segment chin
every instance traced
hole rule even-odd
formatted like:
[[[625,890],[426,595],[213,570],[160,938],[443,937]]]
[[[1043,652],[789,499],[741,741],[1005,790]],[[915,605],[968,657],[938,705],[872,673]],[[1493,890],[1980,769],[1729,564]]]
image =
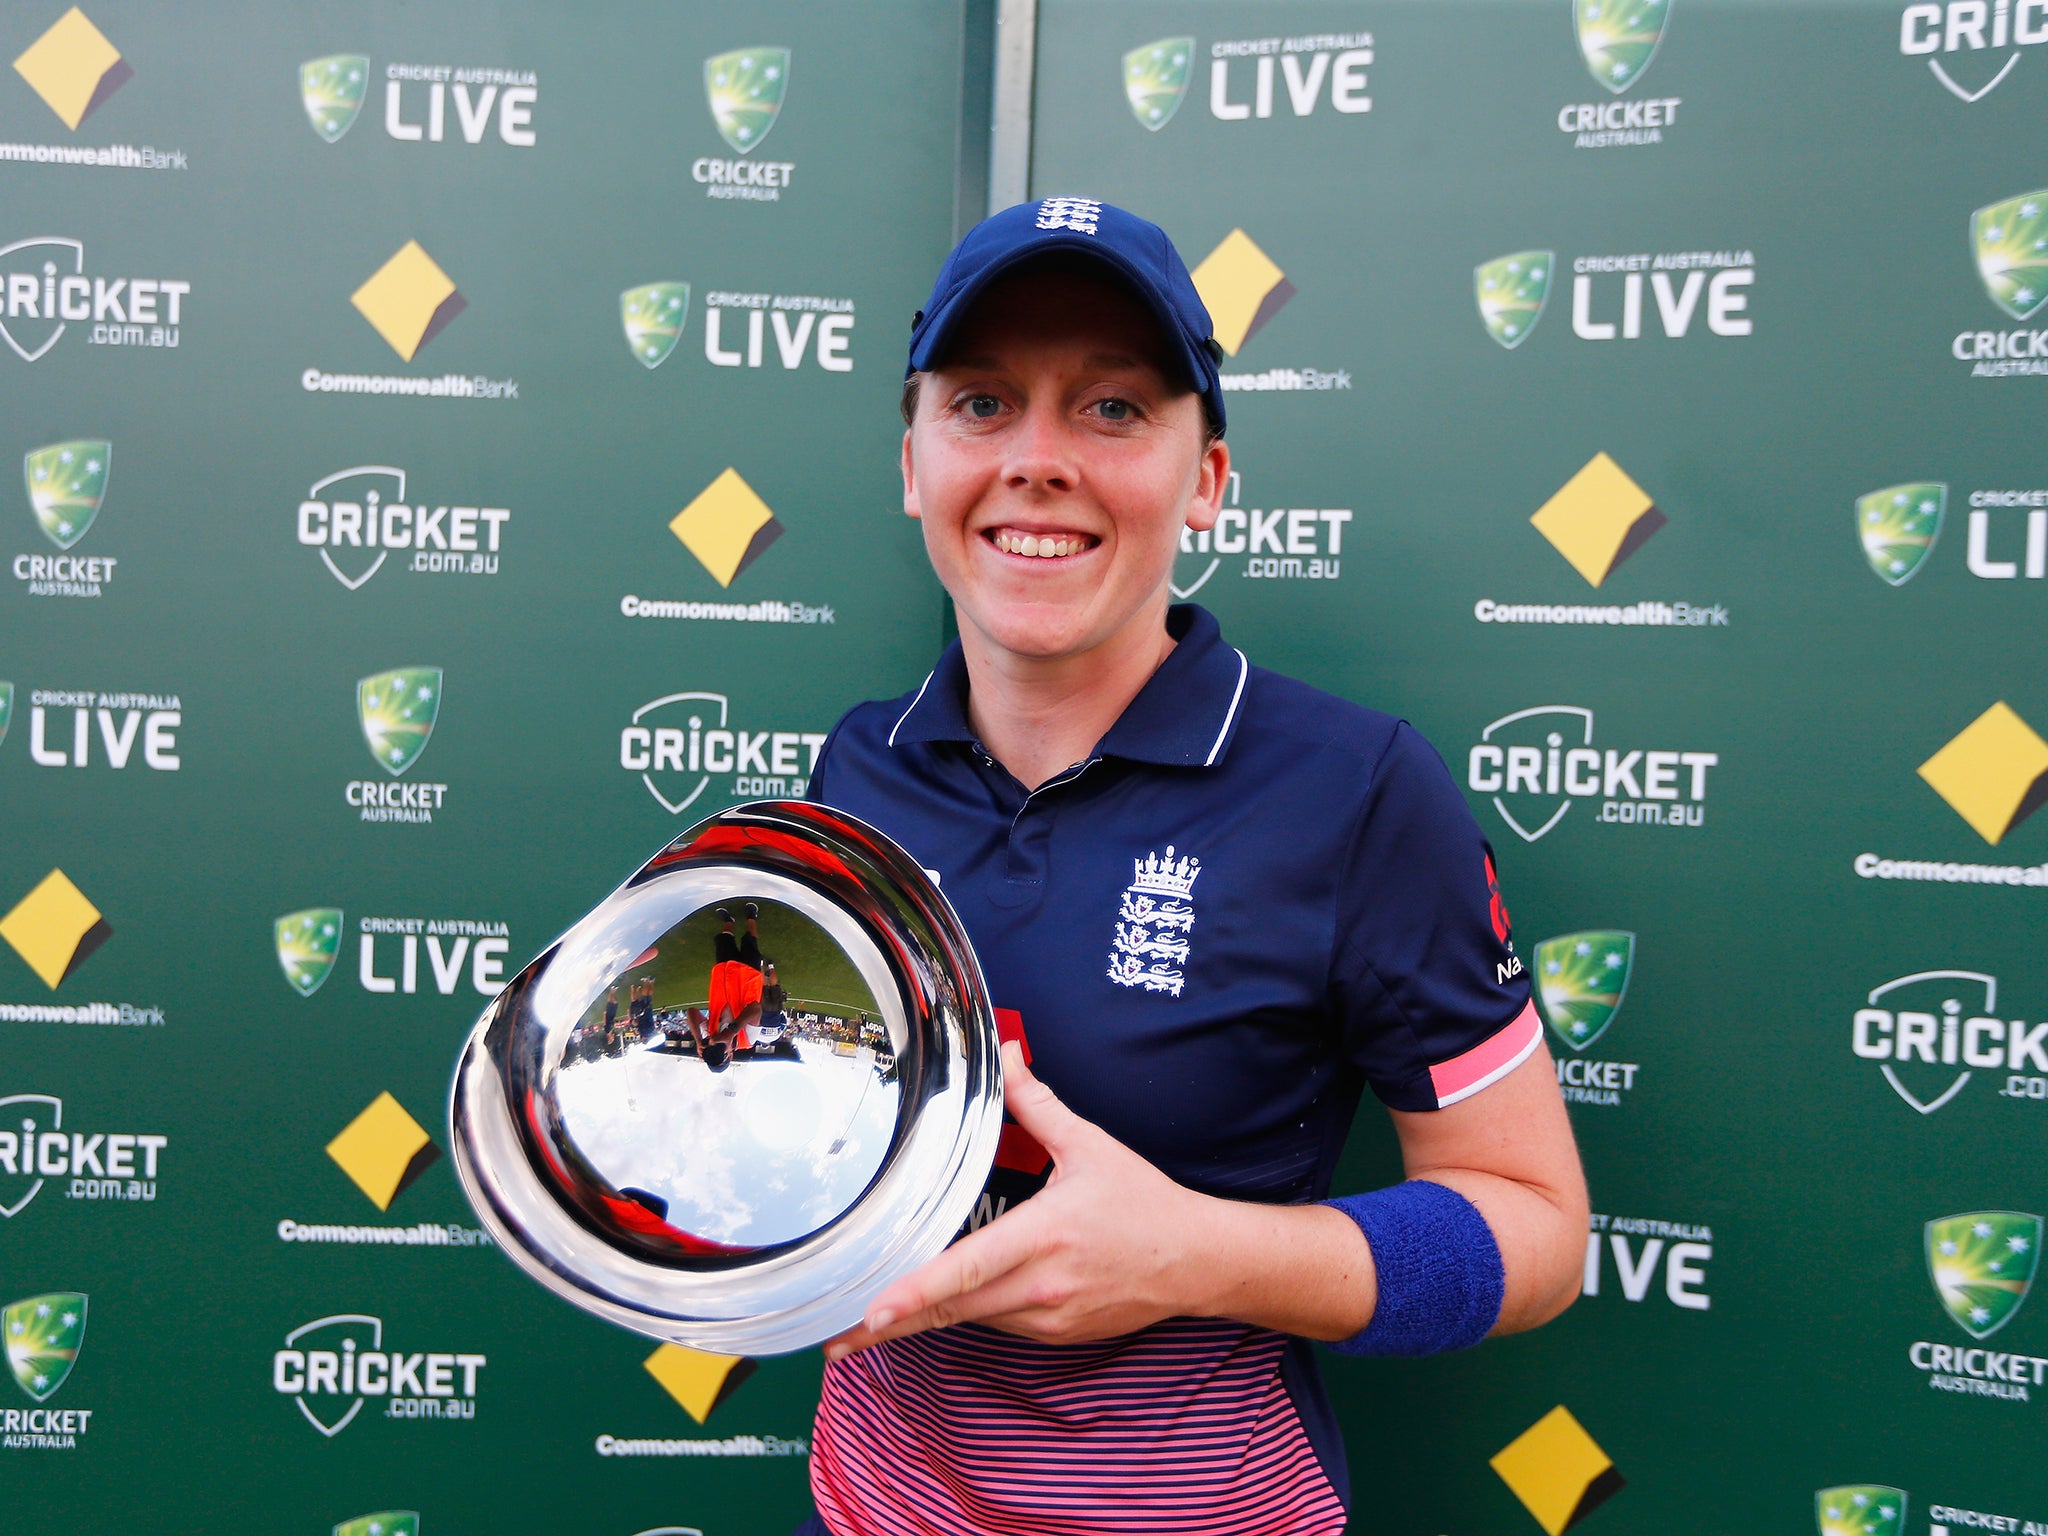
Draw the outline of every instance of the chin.
[[[1019,604],[1001,606],[994,612],[976,616],[977,626],[992,644],[1011,654],[1038,659],[1053,659],[1089,648],[1101,638],[1093,633],[1085,614],[1051,605]]]

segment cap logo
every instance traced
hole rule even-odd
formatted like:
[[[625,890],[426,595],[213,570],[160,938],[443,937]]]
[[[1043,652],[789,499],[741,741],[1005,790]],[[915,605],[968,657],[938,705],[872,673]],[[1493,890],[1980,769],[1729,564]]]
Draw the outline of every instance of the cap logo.
[[[1100,201],[1076,198],[1050,198],[1041,202],[1035,226],[1042,230],[1070,229],[1092,235],[1098,234],[1097,223],[1102,205]]]

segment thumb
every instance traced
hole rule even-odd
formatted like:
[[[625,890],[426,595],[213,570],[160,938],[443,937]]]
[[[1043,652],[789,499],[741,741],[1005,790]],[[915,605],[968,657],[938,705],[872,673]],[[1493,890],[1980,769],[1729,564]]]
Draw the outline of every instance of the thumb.
[[[1063,1150],[1073,1148],[1077,1132],[1085,1130],[1088,1124],[1062,1103],[1056,1094],[1030,1071],[1020,1046],[1010,1041],[1002,1046],[1006,1108],[1021,1127],[1037,1139],[1056,1162],[1061,1161]]]

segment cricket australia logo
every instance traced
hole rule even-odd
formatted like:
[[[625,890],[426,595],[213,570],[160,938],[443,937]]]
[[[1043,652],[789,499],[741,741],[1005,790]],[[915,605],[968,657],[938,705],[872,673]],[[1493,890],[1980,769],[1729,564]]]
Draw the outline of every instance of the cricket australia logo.
[[[1198,858],[1177,855],[1170,844],[1162,857],[1157,851],[1134,863],[1134,879],[1123,892],[1106,976],[1116,984],[1179,997],[1185,984],[1185,967],[1190,954],[1190,934],[1195,922],[1191,890],[1202,869]]]

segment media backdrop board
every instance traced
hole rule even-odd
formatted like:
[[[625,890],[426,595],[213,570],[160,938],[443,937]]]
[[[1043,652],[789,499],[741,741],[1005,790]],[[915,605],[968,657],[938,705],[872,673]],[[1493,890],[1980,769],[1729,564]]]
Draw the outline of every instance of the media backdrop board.
[[[9,1531],[781,1533],[802,1517],[818,1357],[726,1362],[658,1350],[549,1299],[484,1243],[450,1173],[443,1101],[454,1050],[488,993],[667,837],[719,805],[802,789],[816,741],[848,702],[913,686],[945,633],[944,608],[897,502],[894,407],[906,321],[983,184],[989,14],[960,4],[159,6],[50,0],[0,21],[0,458],[23,469],[0,523],[0,1029],[0,1325],[13,1331],[0,1408]],[[1328,1363],[1354,1462],[1355,1529],[1417,1536],[1628,1531],[2048,1529],[2042,1443],[2048,1323],[2027,1298],[2048,1194],[2048,993],[2041,604],[2048,579],[2048,476],[2035,451],[2048,367],[2048,166],[2037,150],[2048,63],[2042,7],[1611,0],[1042,4],[1037,19],[1031,194],[1116,200],[1163,222],[1193,262],[1229,350],[1231,510],[1173,577],[1257,661],[1417,722],[1471,793],[1543,999],[1597,1209],[1580,1304],[1551,1328],[1445,1361]],[[1367,1110],[1344,1172],[1352,1188],[1395,1176],[1384,1119]]]

